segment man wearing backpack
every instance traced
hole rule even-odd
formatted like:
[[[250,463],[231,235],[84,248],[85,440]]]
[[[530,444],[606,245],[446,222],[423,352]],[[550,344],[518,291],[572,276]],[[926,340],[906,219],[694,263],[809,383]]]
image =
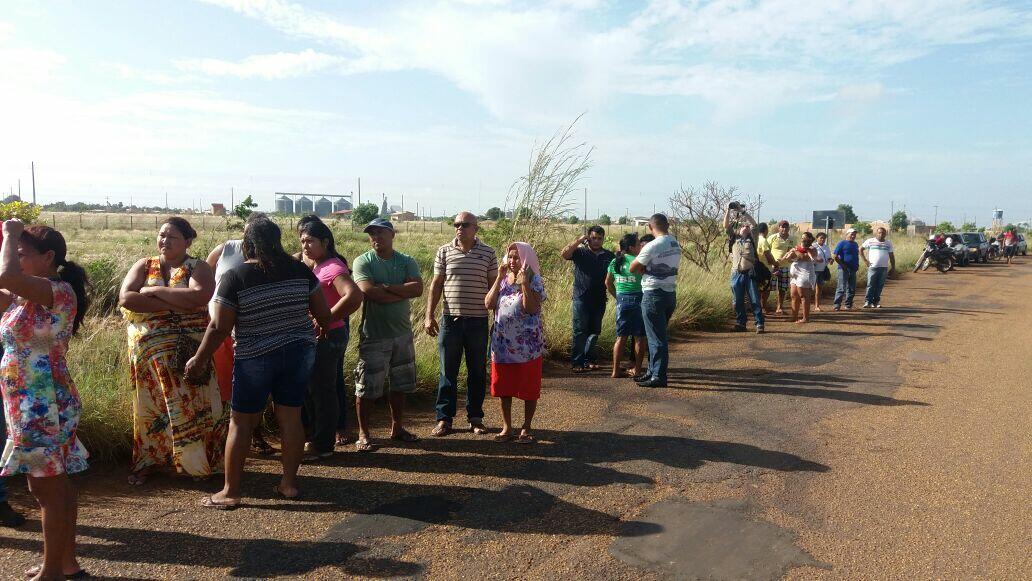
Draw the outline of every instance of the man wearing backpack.
[[[730,284],[733,296],[736,319],[734,331],[741,332],[746,330],[747,315],[744,298],[748,295],[754,317],[757,334],[764,334],[764,313],[756,280],[758,267],[767,270],[758,260],[757,247],[752,235],[752,228],[756,223],[738,202],[731,202],[726,209],[723,223],[723,227],[728,236],[731,267],[731,277]],[[736,214],[734,221],[738,223],[737,232],[732,222],[732,211]],[[770,272],[766,271],[766,278],[770,279]]]

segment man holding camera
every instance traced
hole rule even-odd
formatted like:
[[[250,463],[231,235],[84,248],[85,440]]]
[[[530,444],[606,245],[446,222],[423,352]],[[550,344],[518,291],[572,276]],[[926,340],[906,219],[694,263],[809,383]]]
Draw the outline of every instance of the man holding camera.
[[[596,343],[601,332],[606,306],[607,295],[605,280],[608,266],[616,256],[613,252],[604,248],[605,230],[598,225],[594,225],[563,249],[561,257],[574,263],[574,279],[572,309],[573,343],[572,348],[572,368],[574,373],[581,373],[598,368],[597,362]]]
[[[756,277],[770,278],[770,272],[760,263],[756,244],[752,235],[752,228],[757,224],[739,202],[729,202],[723,220],[723,227],[728,237],[731,271],[730,284],[733,296],[736,319],[734,331],[741,332],[746,331],[747,314],[745,306],[745,296],[749,298],[758,335],[764,333],[764,315]],[[764,272],[756,274],[760,268]]]

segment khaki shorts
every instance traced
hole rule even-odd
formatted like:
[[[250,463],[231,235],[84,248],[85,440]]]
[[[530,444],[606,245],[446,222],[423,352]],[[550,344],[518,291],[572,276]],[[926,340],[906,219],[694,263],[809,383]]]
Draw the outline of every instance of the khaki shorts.
[[[389,375],[390,383],[390,391],[396,393],[410,393],[416,390],[416,374],[414,340],[410,333],[399,337],[384,339],[360,339],[359,346],[358,364],[356,368],[356,382],[355,393],[357,397],[368,399],[377,399],[383,396],[385,383]]]

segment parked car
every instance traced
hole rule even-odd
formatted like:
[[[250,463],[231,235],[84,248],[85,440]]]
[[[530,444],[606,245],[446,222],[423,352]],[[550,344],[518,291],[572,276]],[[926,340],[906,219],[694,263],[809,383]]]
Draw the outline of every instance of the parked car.
[[[968,249],[968,256],[977,262],[986,263],[988,259],[990,244],[983,232],[965,232],[961,234],[964,242]]]
[[[971,255],[968,247],[965,243],[962,234],[955,232],[943,234],[948,242],[954,254],[955,265],[966,266],[970,265]]]
[[[1021,233],[1017,234],[1018,240],[1018,245],[1017,252],[1023,256],[1027,256],[1027,243],[1025,235]]]

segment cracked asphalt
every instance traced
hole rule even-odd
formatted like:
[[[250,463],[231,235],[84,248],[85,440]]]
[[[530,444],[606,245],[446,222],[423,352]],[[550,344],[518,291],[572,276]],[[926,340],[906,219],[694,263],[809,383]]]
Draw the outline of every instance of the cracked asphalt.
[[[944,275],[924,273],[889,282],[882,309],[817,313],[807,326],[774,317],[765,336],[704,332],[681,337],[672,351],[671,388],[649,390],[602,374],[571,377],[562,366],[549,367],[536,422],[538,445],[501,444],[465,433],[403,446],[380,440],[384,447],[372,454],[341,452],[329,461],[302,467],[302,501],[282,501],[272,493],[279,466],[275,458],[250,460],[245,480],[246,508],[212,513],[196,503],[219,483],[157,477],[138,489],[125,484],[126,468],[97,466],[81,478],[80,551],[82,565],[96,576],[133,579],[295,577],[709,579],[947,577],[1024,578],[1031,569],[1030,382],[1032,347],[1025,332],[1032,323],[1032,266],[1023,261],[1013,267],[981,264]],[[15,504],[29,511],[31,522],[20,530],[0,529],[0,573],[12,580],[37,561],[41,546],[39,520],[22,482],[12,481]],[[412,423],[425,435],[433,425],[432,402],[425,398],[410,405]],[[497,404],[488,401],[488,424],[499,425]]]

